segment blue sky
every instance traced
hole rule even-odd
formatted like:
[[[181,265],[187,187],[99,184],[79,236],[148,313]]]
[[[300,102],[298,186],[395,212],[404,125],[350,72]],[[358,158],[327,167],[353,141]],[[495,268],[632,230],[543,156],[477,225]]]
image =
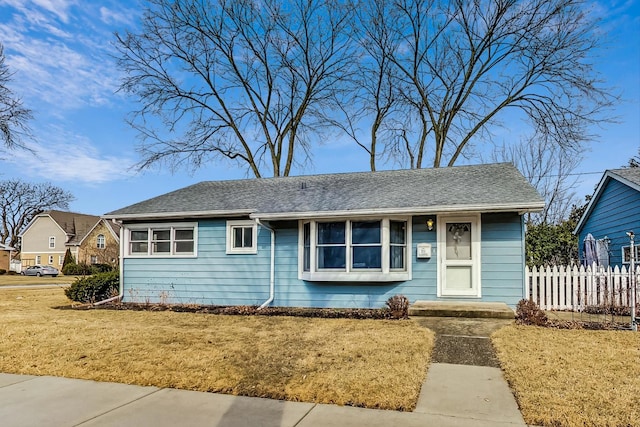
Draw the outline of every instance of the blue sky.
[[[15,73],[11,88],[22,97],[25,106],[33,111],[34,119],[31,124],[35,139],[30,145],[36,153],[14,151],[0,158],[0,179],[19,178],[29,182],[50,182],[71,192],[77,198],[70,206],[72,211],[98,215],[204,180],[217,180],[247,177],[246,172],[226,163],[209,164],[195,173],[155,169],[136,174],[130,167],[140,160],[135,150],[136,134],[124,121],[126,114],[135,108],[123,94],[117,92],[120,76],[113,58],[113,32],[136,28],[141,12],[135,1],[99,0],[0,0],[0,41],[4,46],[8,67]],[[623,97],[615,112],[617,123],[606,123],[592,130],[599,136],[590,145],[577,172],[582,173],[575,190],[580,198],[592,191],[604,170],[620,167],[637,154],[640,146],[640,0],[631,1],[591,2],[594,13],[603,18],[601,31],[606,44],[596,54],[595,65],[607,80],[607,85],[616,88]],[[299,174],[363,171],[368,169],[368,159],[363,151],[347,140],[335,139],[313,150],[314,164]],[[509,137],[517,141],[520,136],[512,133]]]

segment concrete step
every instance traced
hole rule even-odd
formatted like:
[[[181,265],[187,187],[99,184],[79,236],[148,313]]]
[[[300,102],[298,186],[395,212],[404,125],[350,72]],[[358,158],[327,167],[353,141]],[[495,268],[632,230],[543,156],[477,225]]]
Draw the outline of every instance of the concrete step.
[[[477,318],[489,318],[512,319],[515,317],[515,312],[506,303],[486,302],[454,301],[421,301],[419,300],[409,306],[409,316],[440,317],[454,317]]]

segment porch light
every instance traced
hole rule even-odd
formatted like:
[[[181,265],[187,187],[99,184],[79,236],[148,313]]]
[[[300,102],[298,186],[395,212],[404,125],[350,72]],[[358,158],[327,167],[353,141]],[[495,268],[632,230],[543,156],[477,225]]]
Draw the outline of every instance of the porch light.
[[[429,231],[431,231],[433,230],[434,220],[432,218],[428,218],[426,222],[427,227]]]

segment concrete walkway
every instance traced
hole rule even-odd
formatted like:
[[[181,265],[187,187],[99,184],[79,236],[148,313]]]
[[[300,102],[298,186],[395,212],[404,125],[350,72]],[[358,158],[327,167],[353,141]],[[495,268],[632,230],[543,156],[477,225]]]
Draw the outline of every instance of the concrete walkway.
[[[403,412],[376,410],[320,404],[291,402],[171,389],[165,389],[53,377],[44,377],[0,374],[0,422],[3,427],[24,426],[155,426],[263,426],[286,427],[336,426],[347,427],[354,426],[385,427],[399,425],[411,427],[415,426],[454,427],[526,426],[513,396],[499,368],[474,364],[446,363],[448,352],[435,352],[415,412]],[[482,352],[483,335],[500,326],[500,321],[492,321],[427,318],[419,321],[437,332],[436,346],[446,346],[447,335],[478,341],[461,354]],[[495,363],[484,357],[479,357],[489,363]],[[460,332],[466,335],[451,335]]]

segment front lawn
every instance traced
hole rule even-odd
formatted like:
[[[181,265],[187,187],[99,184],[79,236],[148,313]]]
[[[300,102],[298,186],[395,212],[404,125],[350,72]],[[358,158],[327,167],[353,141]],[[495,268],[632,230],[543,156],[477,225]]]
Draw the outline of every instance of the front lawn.
[[[533,425],[552,426],[637,426],[640,420],[640,333],[620,331],[563,330],[528,326],[509,326],[498,331],[491,336],[506,377],[514,391],[526,422]]]
[[[291,400],[411,411],[415,406],[426,371],[434,339],[433,333],[411,321],[396,321],[217,315],[172,312],[93,310],[59,310],[50,307],[70,304],[61,289],[4,290],[0,289],[0,372],[78,378]]]

